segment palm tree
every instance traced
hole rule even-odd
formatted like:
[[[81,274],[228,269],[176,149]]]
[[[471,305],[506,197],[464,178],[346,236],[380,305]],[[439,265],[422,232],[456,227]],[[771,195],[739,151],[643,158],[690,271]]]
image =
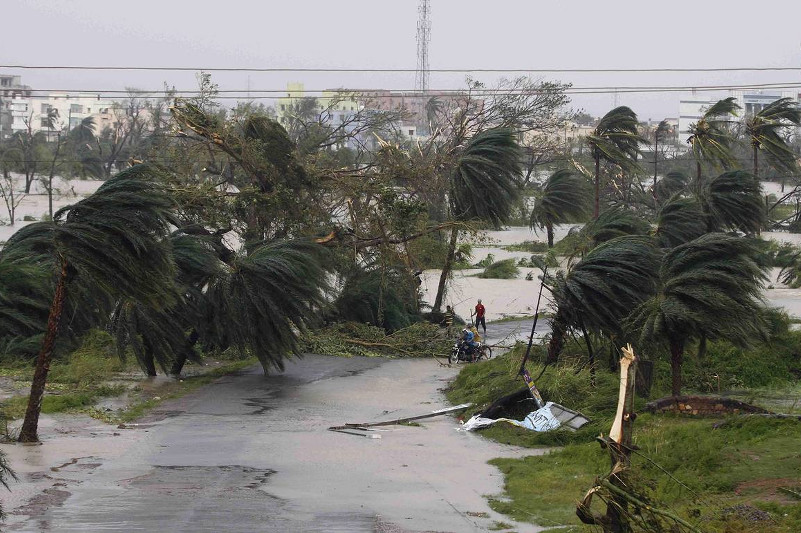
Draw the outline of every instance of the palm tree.
[[[684,191],[687,187],[690,181],[688,176],[684,173],[680,171],[670,171],[664,176],[662,180],[654,184],[652,192],[654,197],[657,201],[657,205],[666,201],[675,194]]]
[[[551,324],[552,332],[548,350],[548,361],[555,362],[564,344],[567,332],[571,328],[587,331],[604,332],[608,334],[617,334],[621,332],[621,324],[626,316],[649,297],[655,290],[659,256],[659,251],[648,236],[622,236],[601,244],[592,250],[563,277],[557,277],[553,283],[552,292],[557,311]]]
[[[764,225],[766,217],[763,202],[760,182],[753,175],[743,170],[725,172],[717,176],[710,181],[701,193],[699,199],[702,207],[707,216],[708,231],[725,231],[738,230],[748,234],[758,234]]]
[[[520,193],[517,181],[521,172],[519,148],[512,131],[507,128],[493,128],[479,133],[469,140],[459,156],[449,179],[449,205],[451,218],[456,221],[466,221],[472,219],[485,220],[498,227],[509,219],[514,204],[519,199]],[[460,227],[454,225],[451,231],[446,259],[441,274],[433,308],[435,312],[440,310],[445,291],[445,285],[453,264]]]
[[[697,200],[691,197],[683,197],[676,195],[669,200],[660,210],[657,215],[657,225],[654,235],[659,246],[663,248],[672,248],[681,244],[694,240],[707,232],[706,216]]]
[[[588,209],[587,180],[570,170],[562,169],[555,172],[547,179],[541,196],[531,211],[530,226],[534,229],[538,228],[546,230],[549,248],[553,247],[554,236],[553,225],[558,224],[581,221],[585,219]]]
[[[208,321],[209,339],[220,348],[231,346],[243,353],[256,355],[266,372],[270,367],[283,369],[286,356],[291,353],[298,353],[298,337],[308,324],[316,320],[323,305],[328,287],[325,267],[327,250],[311,241],[296,240],[270,242],[253,248],[247,255],[236,254],[226,264],[224,273],[210,279],[207,290],[208,307],[212,318]]]
[[[662,120],[657,126],[654,132],[654,179],[652,189],[655,195],[655,199],[659,200],[656,196],[658,179],[658,148],[660,141],[665,141],[670,131],[670,125],[667,120]]]
[[[663,341],[670,350],[672,373],[672,395],[681,395],[681,370],[684,349],[689,341],[703,337],[727,339],[736,344],[744,345],[763,332],[760,321],[762,284],[766,277],[764,269],[754,259],[758,248],[751,240],[719,233],[711,233],[676,247],[665,254],[661,262],[658,288],[646,301],[636,308],[626,322],[628,327],[639,334],[641,349],[646,349],[655,341]]]
[[[731,167],[736,162],[731,150],[732,137],[728,128],[728,117],[735,116],[740,107],[736,102],[734,96],[721,100],[711,106],[697,122],[690,125],[688,130],[689,136],[687,142],[691,147],[696,163],[696,190],[701,190],[701,164],[704,160],[716,165],[720,165],[725,169]]]
[[[760,150],[764,151],[771,165],[782,173],[795,174],[797,170],[796,155],[788,145],[786,140],[781,135],[781,129],[801,124],[801,110],[796,102],[790,98],[782,98],[773,102],[754,115],[746,118],[745,125],[745,131],[750,141],[753,153],[753,175],[758,180],[758,155]]]
[[[110,295],[126,296],[158,309],[171,304],[175,298],[173,286],[173,266],[168,250],[160,242],[173,218],[173,204],[163,188],[152,179],[155,169],[145,165],[139,165],[123,172],[106,182],[90,197],[56,212],[52,222],[35,223],[22,228],[9,239],[2,253],[6,259],[26,258],[51,269],[56,282],[42,347],[37,358],[26,415],[19,436],[21,442],[37,442],[38,421],[50,362],[59,330],[59,323],[70,286],[77,281]]]
[[[637,156],[641,153],[639,144],[647,142],[639,134],[637,128],[638,123],[636,114],[629,108],[625,106],[620,106],[610,111],[601,119],[593,132],[587,138],[587,142],[592,152],[592,156],[595,162],[595,193],[593,217],[597,218],[600,213],[600,164],[601,160],[607,161],[619,166],[624,172],[640,170],[636,160]]]

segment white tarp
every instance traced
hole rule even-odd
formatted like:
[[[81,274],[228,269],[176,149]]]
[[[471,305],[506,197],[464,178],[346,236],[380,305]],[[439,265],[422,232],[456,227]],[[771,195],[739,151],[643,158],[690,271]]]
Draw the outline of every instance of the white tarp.
[[[551,410],[552,402],[547,402],[545,406],[528,414],[524,419],[519,421],[506,418],[500,418],[496,419],[486,418],[476,415],[463,424],[460,429],[466,431],[470,431],[489,426],[502,421],[531,430],[541,432],[557,429],[560,425],[560,421],[555,417]]]

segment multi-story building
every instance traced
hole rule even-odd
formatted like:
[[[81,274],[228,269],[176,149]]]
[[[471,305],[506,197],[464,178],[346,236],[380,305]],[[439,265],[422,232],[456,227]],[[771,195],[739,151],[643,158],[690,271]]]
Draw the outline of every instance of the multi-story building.
[[[4,75],[0,75],[0,140],[9,137],[13,132],[12,127],[14,120],[14,115],[22,112],[27,111],[27,104],[21,105],[16,100],[27,99],[31,96],[31,88],[22,84],[20,76]]]

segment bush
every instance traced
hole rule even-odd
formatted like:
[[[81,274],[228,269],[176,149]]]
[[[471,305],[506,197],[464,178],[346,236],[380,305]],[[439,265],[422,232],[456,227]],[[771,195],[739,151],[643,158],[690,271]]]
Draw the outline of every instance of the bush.
[[[69,355],[66,361],[58,361],[53,364],[49,372],[48,381],[52,383],[67,383],[79,385],[90,385],[109,378],[112,374],[125,370],[125,366],[118,357],[114,341],[110,334],[101,330],[93,329],[83,336],[80,346],[73,353]]]
[[[514,258],[501,261],[495,262],[486,267],[484,271],[477,276],[481,278],[492,279],[512,279],[517,278],[519,274],[519,270],[515,263]]]

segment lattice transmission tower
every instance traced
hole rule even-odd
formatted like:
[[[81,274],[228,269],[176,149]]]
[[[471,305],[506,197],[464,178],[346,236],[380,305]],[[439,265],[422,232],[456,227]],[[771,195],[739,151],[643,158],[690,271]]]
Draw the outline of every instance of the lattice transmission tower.
[[[431,27],[430,16],[430,4],[429,0],[420,0],[418,8],[417,39],[417,65],[415,79],[415,87],[416,91],[424,93],[429,89],[429,60],[428,53]]]

